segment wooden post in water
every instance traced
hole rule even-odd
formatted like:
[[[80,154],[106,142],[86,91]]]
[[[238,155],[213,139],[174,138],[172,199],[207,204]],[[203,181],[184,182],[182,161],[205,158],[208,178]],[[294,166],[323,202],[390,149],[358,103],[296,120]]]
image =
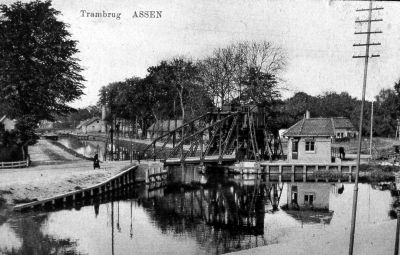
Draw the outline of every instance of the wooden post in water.
[[[352,179],[352,165],[349,165],[349,183],[351,183]]]
[[[395,248],[394,255],[399,255],[399,241],[400,225],[400,207],[397,207],[396,210],[397,220],[396,235],[395,244]]]
[[[326,165],[326,172],[328,173],[330,168],[329,165]],[[329,177],[326,177],[325,180],[327,182],[329,182]]]
[[[291,182],[293,183],[295,180],[295,165],[292,165],[291,168],[292,171],[290,172],[292,172],[291,177]]]
[[[203,131],[200,135],[200,166],[203,166],[204,164],[203,149],[204,151],[204,143],[203,139],[204,133]]]

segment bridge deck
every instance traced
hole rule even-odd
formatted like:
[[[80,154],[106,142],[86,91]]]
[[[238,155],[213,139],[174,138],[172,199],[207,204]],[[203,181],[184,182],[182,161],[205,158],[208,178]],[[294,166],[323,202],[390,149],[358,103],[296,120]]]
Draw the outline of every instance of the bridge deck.
[[[174,165],[182,163],[181,159],[179,158],[170,158],[165,161],[165,165]],[[213,162],[217,163],[219,160],[219,156],[217,155],[213,156],[207,156],[205,157],[203,162],[209,163],[213,163]],[[185,163],[200,163],[200,157],[188,157],[182,162]],[[236,159],[235,155],[225,155],[222,157],[222,161],[225,162],[232,162],[236,160]]]

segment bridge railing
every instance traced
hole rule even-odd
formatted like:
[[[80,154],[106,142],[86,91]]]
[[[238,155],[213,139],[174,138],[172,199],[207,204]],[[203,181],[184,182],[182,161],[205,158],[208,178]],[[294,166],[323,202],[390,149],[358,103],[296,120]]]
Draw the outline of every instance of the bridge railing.
[[[236,122],[238,118],[239,112],[231,112],[222,114],[209,113],[197,118],[170,132],[156,139],[141,152],[142,158],[148,158],[166,160],[169,158],[178,158],[182,161],[189,157],[199,157],[202,161],[206,156],[217,155],[216,160],[222,160],[224,154],[229,153],[231,154],[235,151],[230,147],[234,146],[233,135],[236,126]]]

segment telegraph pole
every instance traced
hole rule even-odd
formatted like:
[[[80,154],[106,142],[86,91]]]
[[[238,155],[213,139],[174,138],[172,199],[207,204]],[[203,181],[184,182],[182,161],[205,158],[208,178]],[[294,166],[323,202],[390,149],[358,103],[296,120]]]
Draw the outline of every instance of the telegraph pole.
[[[372,12],[383,9],[382,7],[374,8],[372,6],[372,0],[369,0],[369,9],[357,9],[356,12],[368,12],[368,19],[364,20],[357,19],[355,24],[363,24],[367,23],[367,31],[354,32],[357,35],[365,35],[367,36],[365,45],[361,43],[352,45],[355,47],[366,47],[365,55],[357,55],[352,58],[364,58],[364,75],[363,80],[362,99],[360,116],[359,125],[358,148],[357,155],[357,161],[355,181],[354,187],[353,200],[352,214],[351,225],[350,238],[349,251],[349,255],[353,255],[354,239],[355,227],[357,206],[358,190],[358,182],[360,163],[360,158],[362,135],[362,129],[363,117],[365,98],[366,85],[367,81],[368,61],[370,57],[378,57],[381,55],[374,54],[370,55],[370,46],[380,45],[380,43],[370,43],[371,34],[376,34],[383,33],[380,31],[371,31],[371,26],[372,22],[378,22],[383,20],[379,19],[372,18]]]
[[[374,107],[374,103],[372,100],[371,111],[371,116],[370,131],[370,154],[372,158],[372,146],[373,130],[373,123]]]

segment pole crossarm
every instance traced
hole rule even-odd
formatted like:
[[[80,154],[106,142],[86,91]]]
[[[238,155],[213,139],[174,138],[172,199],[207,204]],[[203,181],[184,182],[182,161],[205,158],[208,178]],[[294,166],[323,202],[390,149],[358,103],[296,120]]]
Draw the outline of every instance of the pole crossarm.
[[[367,20],[356,20],[355,23],[364,23],[379,22],[384,20],[382,19],[369,19]]]
[[[371,32],[365,31],[361,31],[353,33],[357,35],[360,34],[375,34],[382,33],[382,31],[369,31]]]
[[[369,11],[373,11],[382,10],[385,8],[381,7],[377,7],[373,8],[369,8],[361,9],[357,9],[356,12]]]
[[[378,54],[373,54],[369,56],[362,55],[358,55],[352,57],[354,58],[366,58],[370,57],[368,58],[380,57],[380,55]]]
[[[359,46],[377,46],[382,44],[380,43],[360,43],[356,44],[354,44],[352,45],[356,47]]]

